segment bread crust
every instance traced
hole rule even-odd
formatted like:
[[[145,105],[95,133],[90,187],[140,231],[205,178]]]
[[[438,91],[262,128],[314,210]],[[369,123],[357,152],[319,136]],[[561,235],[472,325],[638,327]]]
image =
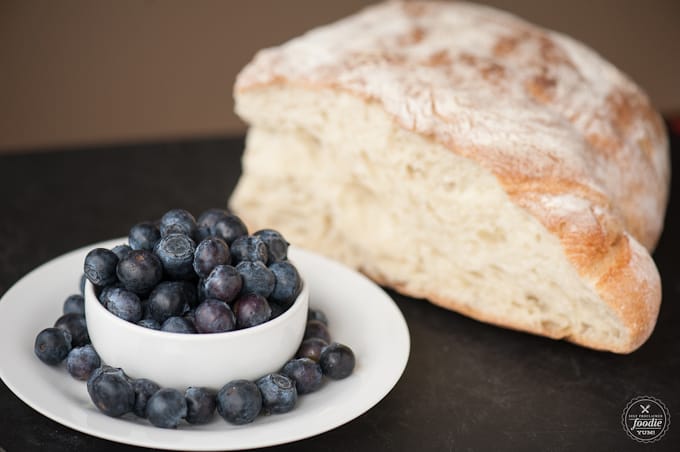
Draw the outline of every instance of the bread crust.
[[[564,339],[592,348],[627,353],[639,347],[652,333],[661,300],[660,279],[650,253],[661,234],[670,178],[668,143],[663,123],[643,92],[628,78],[589,49],[567,37],[533,25],[496,9],[464,3],[391,2],[374,6],[340,22],[313,31],[282,46],[261,51],[239,75],[234,89],[237,102],[242,93],[277,84],[343,91],[379,104],[400,126],[442,144],[455,153],[473,160],[494,174],[514,204],[527,211],[560,240],[565,254],[580,276],[594,286],[599,295],[629,331],[627,337],[616,345],[595,343],[576,333]],[[428,298],[432,302],[480,320],[525,331],[524,326],[508,324],[506,319],[485,317],[451,299],[444,299],[436,293],[413,293],[383,275],[368,275],[411,296]],[[538,328],[529,332],[557,338],[553,331]]]

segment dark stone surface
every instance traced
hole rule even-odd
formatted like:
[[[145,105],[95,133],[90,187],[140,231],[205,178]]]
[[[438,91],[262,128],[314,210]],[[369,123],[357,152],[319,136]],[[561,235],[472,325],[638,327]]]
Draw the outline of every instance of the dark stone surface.
[[[402,379],[384,400],[361,417],[328,433],[270,450],[318,451],[375,450],[423,450],[510,451],[529,450],[572,451],[678,450],[680,443],[680,329],[678,259],[680,244],[677,233],[680,207],[675,186],[664,234],[655,255],[664,283],[664,300],[655,333],[642,348],[628,357],[596,352],[571,345],[489,326],[423,302],[390,293],[408,320],[412,340],[411,357]],[[0,157],[0,295],[30,269],[75,248],[126,234],[129,227],[140,220],[156,218],[172,207],[182,207],[196,213],[208,207],[223,206],[240,173],[241,138],[179,143],[108,147]],[[75,432],[33,411],[0,383],[0,451],[141,450]],[[651,446],[638,445],[626,436],[620,425],[620,415],[630,398],[650,394],[667,403],[673,421],[665,438]]]

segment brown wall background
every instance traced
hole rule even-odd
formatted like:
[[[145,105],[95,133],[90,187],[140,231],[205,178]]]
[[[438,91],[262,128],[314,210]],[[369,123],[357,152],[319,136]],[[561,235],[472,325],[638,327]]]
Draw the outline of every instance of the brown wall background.
[[[336,20],[372,2],[364,0],[279,0],[219,1],[141,0],[105,1],[71,0],[62,1],[0,0],[0,151],[14,151],[94,144],[237,134],[246,128],[232,112],[231,86],[238,71],[259,48],[278,44],[312,27]],[[662,113],[680,112],[680,0],[490,0],[483,2],[511,11],[541,25],[567,33],[590,45],[643,86]]]

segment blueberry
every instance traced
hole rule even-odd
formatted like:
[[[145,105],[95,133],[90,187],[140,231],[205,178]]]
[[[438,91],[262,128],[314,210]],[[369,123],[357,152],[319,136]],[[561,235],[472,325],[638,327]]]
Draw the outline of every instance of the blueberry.
[[[163,268],[161,262],[155,254],[147,250],[134,250],[130,252],[118,263],[117,270],[118,279],[124,284],[125,288],[139,295],[145,294],[149,292],[161,281],[163,274]]]
[[[235,380],[229,382],[220,389],[217,395],[217,411],[227,422],[238,425],[242,425],[252,422],[258,415],[262,407],[262,395],[256,384],[251,381],[245,380]]]
[[[176,428],[182,419],[186,417],[187,413],[187,404],[184,396],[180,391],[170,388],[163,388],[154,393],[147,402],[146,413],[146,417],[154,426],[164,428]]]
[[[76,347],[82,346],[91,342],[88,334],[86,321],[84,316],[76,313],[68,313],[70,314],[65,314],[58,318],[54,325],[54,327],[68,331],[71,336],[71,346]]]
[[[135,250],[142,250],[140,249],[151,251],[162,236],[159,229],[153,222],[142,222],[135,225],[130,229],[128,237],[128,242],[131,248]]]
[[[242,261],[235,267],[242,278],[242,284],[241,293],[255,293],[267,299],[274,289],[276,282],[276,278],[274,274],[263,262],[259,261],[252,262],[250,261]]]
[[[257,294],[249,293],[239,297],[234,304],[234,314],[236,318],[236,323],[240,329],[252,327],[263,323],[267,321],[271,318],[271,307],[265,298]]]
[[[184,313],[181,315],[185,318],[193,323],[195,327],[195,309],[185,309]]]
[[[94,370],[91,374],[86,383],[88,394],[92,395],[93,388],[92,384],[94,380],[98,376],[105,372],[111,372],[117,370],[117,369],[107,365],[102,365],[102,366]]]
[[[49,365],[56,365],[62,362],[67,356],[71,349],[71,336],[68,331],[58,328],[46,328],[37,335],[34,345],[34,352],[41,361]]]
[[[141,300],[142,312],[142,320],[149,319],[153,320],[151,316],[149,305],[150,307],[150,305],[148,298],[146,299]]]
[[[230,246],[238,237],[247,236],[248,233],[247,228],[240,218],[229,213],[228,215],[217,220],[212,228],[212,235],[222,238]]]
[[[229,246],[222,239],[215,237],[209,237],[198,244],[195,251],[193,263],[193,267],[196,274],[202,278],[206,278],[215,267],[219,265],[228,265],[231,261]]]
[[[111,249],[112,252],[117,256],[119,260],[126,256],[132,249],[131,247],[125,244],[120,244]]]
[[[160,231],[162,238],[172,233],[180,233],[185,235],[190,238],[194,238],[197,229],[196,220],[189,212],[183,209],[172,209],[163,215],[160,221]]]
[[[66,359],[66,366],[70,375],[78,380],[87,381],[94,370],[100,367],[101,363],[100,358],[93,347],[89,344],[84,346],[73,348],[69,353]]]
[[[116,268],[119,260],[115,253],[110,250],[103,248],[97,248],[90,251],[86,256],[84,262],[84,273],[89,281],[96,286],[104,286],[113,284],[117,281]]]
[[[228,305],[223,301],[216,299],[207,299],[197,307],[194,314],[196,329],[201,333],[219,333],[233,330],[236,326],[236,319],[234,314]]]
[[[333,343],[323,349],[320,358],[319,363],[321,367],[323,374],[333,379],[341,379],[345,378],[351,374],[355,365],[355,357],[351,349],[345,345],[337,343]]]
[[[210,229],[214,228],[217,221],[221,219],[230,215],[230,214],[226,209],[212,208],[205,211],[200,214],[197,220],[197,226]]]
[[[262,395],[262,411],[266,414],[278,414],[290,411],[294,408],[297,400],[297,394],[295,385],[291,379],[284,375],[277,373],[272,373],[261,378],[256,381],[257,386]]]
[[[161,325],[155,320],[148,318],[140,320],[137,324],[138,325],[147,328],[155,330],[159,330],[161,329]]]
[[[288,361],[280,372],[292,379],[295,383],[296,390],[298,394],[305,394],[313,392],[319,389],[323,381],[323,374],[320,365],[314,360],[307,358],[299,358]]]
[[[205,283],[205,278],[201,278],[198,282],[197,287],[197,300],[199,304],[204,301],[208,298],[206,294]]]
[[[161,324],[170,317],[181,315],[184,311],[185,306],[187,302],[187,296],[182,282],[164,281],[155,287],[149,296],[148,303],[149,314],[151,318]]]
[[[105,307],[108,305],[110,294],[115,290],[119,289],[123,289],[126,287],[122,283],[118,282],[113,285],[104,287],[99,291],[98,298],[101,304]]]
[[[319,321],[325,325],[328,326],[328,321],[327,317],[324,312],[314,309],[310,308],[308,311],[308,321],[315,320]]]
[[[197,227],[196,237],[197,241],[201,241],[211,236],[215,236],[215,224],[220,220],[230,215],[226,210],[213,208],[205,211],[198,216],[197,223]]]
[[[268,268],[271,270],[275,277],[275,286],[269,297],[273,301],[280,303],[283,306],[290,306],[295,300],[301,291],[302,285],[302,281],[295,266],[286,261],[272,263]]]
[[[161,331],[169,332],[173,333],[190,334],[197,333],[196,329],[192,322],[184,317],[175,316],[169,318],[162,323],[161,327]]]
[[[84,299],[83,295],[79,294],[74,294],[67,297],[63,305],[63,313],[66,314],[73,313],[83,315],[85,314],[84,303]]]
[[[288,308],[289,307],[284,307],[278,303],[269,300],[269,304],[271,309],[271,318],[269,319],[273,319],[279,316],[285,312]]]
[[[98,409],[108,416],[119,417],[133,410],[135,402],[135,392],[132,384],[127,376],[121,369],[113,368],[107,366],[96,370],[92,373],[87,383],[88,391],[92,401]]]
[[[162,263],[165,274],[171,279],[177,280],[181,279],[185,280],[195,278],[193,266],[195,247],[193,240],[186,235],[173,233],[165,236],[155,245],[154,252]]]
[[[240,292],[242,288],[242,278],[239,272],[233,267],[229,265],[220,265],[215,267],[208,277],[203,281],[203,295],[207,298],[215,298],[224,301],[228,303],[234,300]]]
[[[214,414],[216,407],[216,393],[208,388],[200,387],[190,387],[185,390],[185,396],[187,407],[186,421],[192,424],[204,424],[210,421]]]
[[[266,245],[262,239],[256,236],[243,236],[236,239],[230,246],[231,257],[234,264],[245,261],[259,261],[266,263],[268,259],[268,253]]]
[[[185,302],[188,308],[195,308],[199,304],[198,295],[198,286],[195,282],[187,281],[180,281],[181,288],[183,293]]]
[[[307,322],[307,323],[303,339],[314,338],[320,338],[329,343],[331,342],[331,337],[328,328],[325,324],[320,321],[316,320],[311,320]]]
[[[122,319],[129,322],[136,323],[140,321],[143,315],[141,302],[138,296],[134,293],[125,289],[119,288],[115,288],[108,291],[106,296],[107,302],[106,308],[113,314]]]
[[[115,373],[123,370],[121,369],[113,367],[105,364],[100,367],[94,370],[91,374],[87,381],[87,392],[91,395],[93,388],[92,384],[95,379],[100,375],[104,373]],[[123,372],[124,377],[130,379],[124,374]]]
[[[83,273],[80,278],[79,282],[79,286],[80,294],[83,295],[84,295],[87,278],[85,274]]]
[[[296,354],[296,357],[301,358],[308,358],[318,362],[320,358],[322,352],[325,347],[329,345],[327,341],[319,338],[311,338],[303,340]]]
[[[135,394],[135,401],[133,409],[134,414],[142,418],[146,418],[146,409],[148,401],[155,393],[161,389],[158,384],[150,380],[143,378],[132,380],[133,387]]]
[[[263,229],[252,234],[258,237],[266,244],[268,252],[268,263],[283,261],[287,260],[287,252],[289,244],[278,231],[271,229]]]

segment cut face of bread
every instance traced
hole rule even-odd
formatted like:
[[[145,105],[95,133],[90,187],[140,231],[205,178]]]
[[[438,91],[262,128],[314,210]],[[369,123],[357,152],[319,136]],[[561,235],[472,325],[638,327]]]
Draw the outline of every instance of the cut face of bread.
[[[411,295],[425,298],[478,319],[555,338],[569,338],[608,349],[624,348],[630,340],[629,330],[597,293],[594,282],[583,279],[566,257],[560,240],[523,209],[512,203],[494,175],[473,160],[462,157],[427,139],[399,127],[380,107],[351,95],[324,90],[313,91],[275,86],[240,96],[239,114],[251,123],[243,165],[243,175],[231,199],[231,206],[254,229],[275,226],[293,243],[314,249],[366,272],[371,277]]]

